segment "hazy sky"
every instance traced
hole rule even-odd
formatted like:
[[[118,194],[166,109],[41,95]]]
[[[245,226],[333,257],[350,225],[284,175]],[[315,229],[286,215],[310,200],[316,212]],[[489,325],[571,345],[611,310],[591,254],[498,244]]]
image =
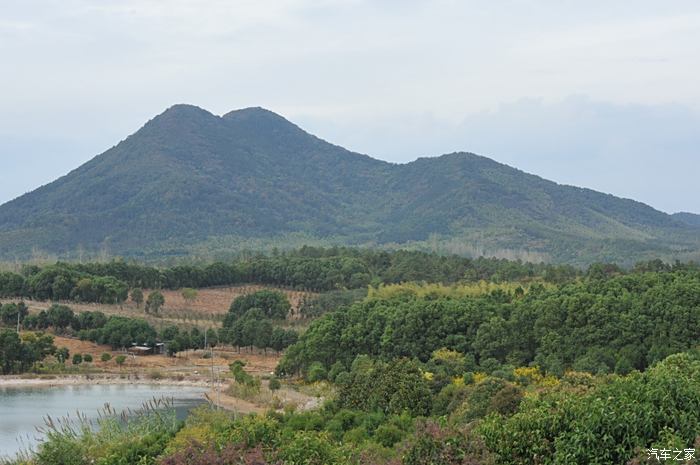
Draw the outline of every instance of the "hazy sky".
[[[472,151],[553,180],[638,199],[667,212],[700,210],[700,1],[576,1],[570,0],[454,1],[382,0],[169,1],[125,0],[0,1],[0,203],[57,178],[115,144],[173,103],[192,103],[218,114],[246,106],[262,106],[277,112],[324,139],[382,159],[403,162],[453,151]]]

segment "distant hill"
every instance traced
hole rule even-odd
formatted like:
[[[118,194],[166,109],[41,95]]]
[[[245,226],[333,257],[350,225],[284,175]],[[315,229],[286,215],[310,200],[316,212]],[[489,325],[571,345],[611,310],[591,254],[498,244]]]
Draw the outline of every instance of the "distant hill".
[[[687,212],[680,212],[671,215],[676,219],[686,224],[693,226],[700,227],[700,215]]]
[[[432,249],[447,252],[581,263],[597,260],[632,261],[636,259],[693,255],[700,247],[698,231],[685,222],[640,203],[577,187],[563,186],[471,153],[455,153],[396,165],[345,150],[307,133],[279,115],[260,108],[237,110],[220,117],[190,105],[175,105],[159,115],[127,139],[61,178],[0,207],[0,257],[25,258],[38,250],[68,258],[105,251],[114,254],[138,257],[195,255],[219,257],[230,251],[311,244],[341,244]]]

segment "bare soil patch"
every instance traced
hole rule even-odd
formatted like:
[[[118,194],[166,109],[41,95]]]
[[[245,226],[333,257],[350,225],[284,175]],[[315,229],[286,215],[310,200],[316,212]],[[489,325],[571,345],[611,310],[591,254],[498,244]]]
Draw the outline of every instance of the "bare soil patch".
[[[194,301],[188,303],[182,296],[181,290],[161,290],[165,298],[165,304],[158,316],[146,314],[143,303],[139,308],[133,302],[128,301],[121,305],[115,305],[88,303],[60,302],[71,307],[75,312],[94,311],[100,311],[108,315],[116,315],[143,318],[159,330],[168,325],[173,324],[184,327],[192,327],[196,326],[202,328],[219,327],[233,300],[239,296],[249,294],[264,289],[276,290],[285,293],[293,306],[288,319],[295,320],[299,319],[299,309],[305,297],[309,298],[315,294],[303,291],[296,291],[273,287],[257,285],[244,285],[228,287],[197,289],[198,295]],[[54,302],[25,300],[31,312],[37,312],[49,308]],[[152,290],[144,290],[145,300]]]
[[[201,350],[190,350],[179,352],[173,357],[165,355],[150,355],[138,356],[128,355],[119,350],[113,350],[110,346],[96,344],[92,342],[60,336],[54,336],[54,344],[58,347],[65,347],[69,349],[71,359],[74,354],[91,354],[94,361],[88,365],[108,372],[119,373],[136,372],[146,376],[171,376],[202,377],[210,380],[212,370],[220,376],[229,377],[229,365],[235,360],[243,360],[246,364],[244,369],[255,376],[263,376],[272,374],[282,355],[270,352],[266,354],[262,353],[249,353],[227,346],[214,348],[213,352]],[[116,364],[115,357],[119,355],[127,355],[127,359],[121,368]],[[104,353],[108,353],[113,357],[108,362],[102,362],[100,356]]]

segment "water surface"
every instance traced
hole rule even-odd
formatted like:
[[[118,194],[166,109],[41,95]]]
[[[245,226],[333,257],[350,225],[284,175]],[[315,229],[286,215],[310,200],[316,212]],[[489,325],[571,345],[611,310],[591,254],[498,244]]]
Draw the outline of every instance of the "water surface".
[[[152,385],[78,385],[74,386],[0,388],[0,456],[13,456],[18,452],[36,444],[42,437],[35,428],[44,425],[44,419],[48,414],[54,419],[67,416],[75,419],[77,410],[89,419],[96,419],[100,410],[104,408],[106,402],[119,411],[129,408],[133,410],[141,407],[143,403],[156,398],[172,398],[174,406],[179,418],[184,418],[190,409],[204,402],[205,388],[176,386]]]

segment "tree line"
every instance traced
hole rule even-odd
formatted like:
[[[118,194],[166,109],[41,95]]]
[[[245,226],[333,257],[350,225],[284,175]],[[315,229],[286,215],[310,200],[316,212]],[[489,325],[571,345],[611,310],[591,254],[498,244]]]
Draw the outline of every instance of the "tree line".
[[[227,262],[217,262],[205,265],[189,264],[162,268],[117,260],[104,263],[58,263],[42,267],[34,265],[24,266],[20,272],[0,272],[0,298],[25,297],[38,300],[94,302],[111,304],[125,302],[130,288],[164,289],[196,288],[255,283],[318,291],[364,288],[371,284],[419,281],[448,283],[485,280],[496,281],[541,279],[550,282],[565,282],[576,278],[581,272],[571,266],[527,263],[489,258],[472,259],[458,256],[448,256],[412,251],[386,251],[345,248],[319,248],[305,247],[299,250],[266,256],[258,255]]]

